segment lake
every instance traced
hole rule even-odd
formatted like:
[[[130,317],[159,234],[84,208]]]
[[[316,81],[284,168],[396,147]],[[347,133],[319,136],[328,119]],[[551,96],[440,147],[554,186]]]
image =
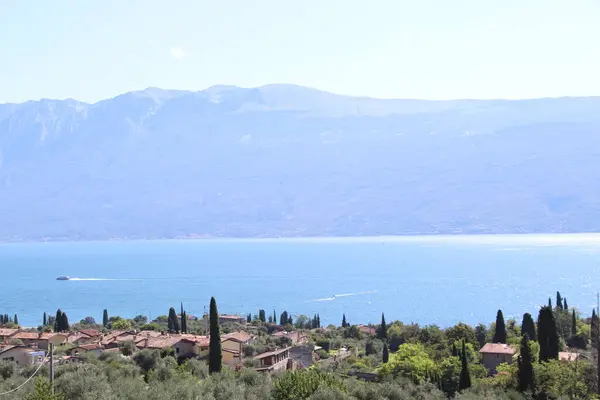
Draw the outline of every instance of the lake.
[[[0,244],[0,313],[18,313],[21,325],[34,326],[41,324],[43,311],[53,316],[58,308],[65,310],[72,324],[89,315],[101,322],[103,309],[107,308],[110,316],[119,315],[130,318],[140,314],[155,318],[183,302],[188,314],[201,315],[208,306],[211,295],[216,297],[220,313],[257,313],[261,307],[270,315],[275,308],[278,316],[284,309],[293,314],[320,314],[322,323],[340,324],[343,312],[351,323],[378,323],[384,311],[387,321],[397,320],[446,326],[462,321],[469,323],[492,323],[499,307],[507,318],[529,312],[537,316],[537,309],[559,290],[569,303],[589,314],[595,305],[598,285],[595,279],[600,259],[600,235],[488,235],[480,236],[421,237],[243,240],[205,240]],[[56,281],[58,275],[68,275],[75,280]]]

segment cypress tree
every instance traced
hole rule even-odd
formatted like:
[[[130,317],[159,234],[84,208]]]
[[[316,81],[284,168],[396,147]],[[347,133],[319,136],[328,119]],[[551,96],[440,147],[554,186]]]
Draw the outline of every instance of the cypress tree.
[[[458,357],[459,353],[458,355],[458,348],[457,350],[456,345],[454,342],[452,345],[452,356]]]
[[[266,315],[265,310],[261,309],[260,311],[259,309],[259,320],[263,322],[264,324],[266,321]]]
[[[280,321],[279,319],[280,325],[286,325],[288,322],[288,316],[287,311],[284,311],[280,316]]]
[[[537,339],[535,324],[530,313],[525,313],[523,316],[522,324],[521,329],[521,334],[523,335],[527,334],[530,339],[531,340],[536,341]]]
[[[59,308],[56,313],[55,321],[54,326],[54,331],[57,332],[61,332],[62,324],[61,326],[62,320],[62,312]]]
[[[461,361],[461,369],[459,381],[459,390],[463,390],[471,387],[471,379],[468,364],[467,354],[466,349],[465,341],[463,338],[462,342]]]
[[[571,331],[572,336],[577,334],[577,320],[575,310],[574,308],[572,311]]]
[[[64,332],[66,332],[70,331],[70,326],[67,315],[65,312],[62,312],[62,327]]]
[[[380,327],[377,333],[377,335],[379,339],[383,340],[387,339],[387,327],[384,315],[382,312],[382,319]]]
[[[493,343],[506,343],[506,339],[507,335],[506,330],[505,323],[502,311],[498,310],[496,319],[495,332],[493,338]]]
[[[552,304],[551,299],[550,297],[548,300],[548,307],[551,308],[552,308]]]
[[[597,348],[598,346],[599,327],[598,324],[598,317],[594,308],[593,311],[591,319],[591,339],[592,347]]]
[[[566,297],[564,298],[563,299],[563,308],[565,311],[568,310],[568,306]]]
[[[268,318],[268,323],[271,324],[273,323],[273,320],[271,314]]]
[[[184,309],[183,313],[182,311],[181,322],[181,331],[183,334],[187,334],[188,333],[187,326],[187,314]]]
[[[533,360],[532,352],[529,341],[529,337],[526,332],[522,337],[520,347],[520,354],[518,358],[518,380],[519,390],[522,392],[533,391],[534,385],[534,373],[532,364]]]
[[[210,330],[209,353],[209,372],[211,373],[220,372],[222,368],[222,353],[219,322],[216,300],[212,296],[210,303]]]
[[[562,298],[559,291],[557,291],[556,296],[556,308],[562,310],[563,308],[563,303]]]
[[[540,346],[539,357],[539,362],[547,361],[553,359],[558,359],[559,347],[559,337],[556,323],[552,309],[549,307],[541,307],[538,317],[538,341]]]
[[[175,323],[176,317],[174,308],[171,307],[169,310],[168,317],[168,330],[170,333],[174,333],[176,331],[175,328]]]
[[[346,319],[345,314],[343,314],[342,323],[341,327],[342,326],[344,329],[346,326]]]
[[[104,309],[103,312],[103,326],[106,327],[108,326],[109,318],[107,309]]]
[[[45,311],[43,314],[43,325],[41,326],[46,326],[47,324],[47,315]]]
[[[287,323],[291,325],[293,325],[293,319],[291,315],[287,318]]]
[[[277,319],[275,309],[273,312],[273,323],[276,324],[277,324]]]
[[[252,322],[252,318],[250,312],[249,314],[248,312],[247,317],[246,319],[247,323],[251,323]]]
[[[14,316],[14,323],[17,325],[19,325],[18,316],[16,313]]]
[[[389,350],[387,344],[388,343],[384,343],[383,351],[382,360],[383,363],[387,363],[389,360]]]
[[[321,315],[317,314],[317,328],[320,328],[321,326],[320,320],[320,316]]]

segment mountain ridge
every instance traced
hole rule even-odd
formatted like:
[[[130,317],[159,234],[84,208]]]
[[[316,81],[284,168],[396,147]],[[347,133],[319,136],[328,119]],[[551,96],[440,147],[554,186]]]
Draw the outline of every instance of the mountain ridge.
[[[600,204],[600,179],[593,173],[600,161],[600,97],[573,97],[519,100],[393,100],[342,96],[299,86],[274,84],[256,88],[242,88],[220,85],[197,92],[147,88],[90,104],[72,100],[48,100],[0,105],[0,241],[129,238],[330,236],[479,233],[595,232],[599,229],[594,217]]]

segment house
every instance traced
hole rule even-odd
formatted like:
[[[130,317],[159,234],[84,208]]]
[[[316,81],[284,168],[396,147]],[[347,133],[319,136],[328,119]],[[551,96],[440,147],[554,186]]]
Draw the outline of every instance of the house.
[[[219,324],[223,325],[224,324],[229,323],[233,323],[246,324],[247,321],[246,318],[247,317],[234,315],[220,314],[219,317]]]
[[[93,354],[99,356],[104,350],[103,346],[99,343],[89,343],[87,344],[83,344],[79,345],[76,347],[72,348],[68,353],[72,355],[88,353]]]
[[[59,365],[70,364],[82,363],[85,362],[84,358],[77,355],[73,355],[75,356],[64,356],[59,359],[58,362]]]
[[[19,329],[1,328],[0,329],[0,343],[4,342],[8,342],[9,339],[15,334],[19,332]]]
[[[82,329],[82,330],[70,334],[68,339],[69,343],[78,344],[98,343],[102,340],[102,336],[100,332],[96,330],[92,329]]]
[[[578,360],[580,358],[580,354],[579,353],[567,352],[559,352],[559,360],[561,361],[565,361],[569,362]]]
[[[362,325],[358,325],[358,330],[364,335],[375,335],[376,333],[376,328],[372,326]]]
[[[44,361],[46,355],[45,351],[34,349],[30,347],[23,345],[14,346],[8,347],[0,351],[0,360],[13,361],[19,366],[30,365],[35,363],[39,363]]]
[[[68,339],[68,335],[63,333],[41,332],[43,333],[33,332],[18,332],[11,337],[11,339],[15,339],[21,340],[24,345],[35,345],[39,348],[44,350],[48,350],[50,342],[56,346],[66,343]]]
[[[289,347],[273,351],[264,353],[257,356],[254,359],[258,361],[259,365],[255,370],[262,372],[271,372],[280,371],[292,368],[292,361],[289,356],[290,351]]]
[[[479,352],[482,356],[482,363],[490,374],[495,374],[497,366],[503,363],[512,364],[516,349],[512,346],[506,344],[496,343],[487,343],[481,348]]]
[[[227,365],[235,365],[241,362],[243,355],[243,346],[252,342],[254,337],[247,332],[239,331],[224,335],[221,339],[222,349],[223,350],[222,355],[223,362]]]
[[[272,334],[271,336],[276,337],[285,337],[290,339],[292,344],[295,345],[303,344],[308,342],[308,338],[304,332],[296,331],[292,332],[280,331]]]

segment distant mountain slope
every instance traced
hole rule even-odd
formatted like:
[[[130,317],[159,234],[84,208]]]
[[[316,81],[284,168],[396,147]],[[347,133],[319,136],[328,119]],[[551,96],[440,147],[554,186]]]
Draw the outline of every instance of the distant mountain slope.
[[[0,240],[81,239],[180,237],[190,235],[252,237],[292,236],[426,234],[434,233],[583,232],[599,230],[600,182],[600,97],[509,101],[502,100],[464,101],[385,100],[342,96],[292,85],[270,85],[248,89],[219,85],[200,92],[176,91],[151,88],[92,104],[69,100],[52,100],[0,105]]]

